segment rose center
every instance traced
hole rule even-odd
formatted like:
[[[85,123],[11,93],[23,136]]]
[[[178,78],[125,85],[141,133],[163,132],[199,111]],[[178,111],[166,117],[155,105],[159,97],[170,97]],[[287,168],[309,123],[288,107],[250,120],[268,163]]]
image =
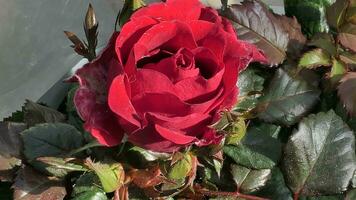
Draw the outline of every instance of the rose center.
[[[183,48],[184,49],[181,49],[176,53],[175,58],[176,66],[185,70],[187,70],[195,68],[194,60],[194,56],[192,52],[188,50]]]

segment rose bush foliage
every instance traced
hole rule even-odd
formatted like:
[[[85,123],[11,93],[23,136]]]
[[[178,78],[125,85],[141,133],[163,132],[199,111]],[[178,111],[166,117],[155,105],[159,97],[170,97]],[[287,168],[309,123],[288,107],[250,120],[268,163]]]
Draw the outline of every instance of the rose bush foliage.
[[[237,101],[238,89],[236,85],[239,72],[244,69],[250,62],[257,61],[264,62],[265,58],[263,53],[254,46],[238,39],[230,21],[218,15],[217,11],[211,8],[205,7],[197,0],[169,0],[165,3],[155,3],[140,9],[132,15],[129,21],[123,26],[121,31],[114,33],[108,45],[97,59],[78,70],[73,79],[80,83],[80,87],[77,91],[74,100],[78,111],[81,117],[85,122],[85,129],[91,133],[102,145],[113,146],[119,144],[125,135],[130,142],[138,146],[151,150],[161,152],[172,152],[192,144],[202,146],[220,142],[222,136],[209,126],[213,124],[219,120],[221,111],[231,108]]]
[[[355,53],[345,41],[353,42],[355,34],[347,31],[355,25],[355,3],[350,0],[339,0],[325,9],[330,32],[314,34],[307,42],[296,19],[276,14],[260,0],[246,0],[236,5],[226,5],[226,0],[220,1],[224,6],[216,11],[201,5],[198,1],[170,0],[144,7],[148,1],[142,0],[125,0],[116,24],[121,26],[121,33],[115,32],[107,46],[97,58],[96,53],[98,22],[93,8],[90,4],[84,21],[85,41],[78,38],[75,33],[65,31],[74,51],[90,61],[69,80],[74,82],[58,110],[28,100],[21,109],[0,122],[0,199],[28,200],[37,199],[112,199],[116,200],[137,199],[302,199],[356,199],[356,165],[355,142],[356,102],[353,93],[356,83],[356,67]],[[264,55],[249,43],[254,44],[266,54],[267,62],[263,64],[254,64],[243,70],[250,61],[265,61]],[[219,142],[219,145],[203,146]],[[237,39],[233,27],[238,34]]]

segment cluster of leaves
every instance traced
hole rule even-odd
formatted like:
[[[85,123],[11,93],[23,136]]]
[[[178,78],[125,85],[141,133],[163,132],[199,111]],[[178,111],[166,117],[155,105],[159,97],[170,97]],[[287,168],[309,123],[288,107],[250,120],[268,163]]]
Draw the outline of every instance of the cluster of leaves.
[[[352,0],[338,0],[334,3],[326,3],[325,12],[326,24],[306,23],[301,27],[296,19],[274,14],[265,4],[258,0],[246,0],[241,4],[228,6],[226,1],[222,1],[223,6],[220,13],[231,20],[238,34],[240,39],[253,43],[265,52],[268,59],[268,65],[253,64],[240,74],[238,84],[240,90],[239,102],[232,111],[223,113],[223,118],[213,127],[226,136],[222,144],[202,148],[190,147],[174,154],[157,153],[145,150],[127,143],[111,148],[100,146],[83,128],[83,123],[77,114],[73,102],[73,96],[77,87],[73,86],[66,99],[63,113],[30,101],[25,104],[22,111],[17,112],[0,124],[0,182],[0,199],[20,199],[24,200],[43,199],[107,200],[144,199],[249,199],[253,200],[274,199],[288,200],[295,199],[356,199],[356,166],[355,143],[356,119],[356,59],[355,48],[356,2]],[[84,44],[73,34],[67,34],[74,44],[74,48],[79,54],[91,60],[95,57],[97,22],[93,9],[90,5],[84,25],[87,34],[88,44]],[[117,25],[122,25],[133,11],[144,5],[142,0],[128,0],[118,18]],[[309,40],[302,34],[302,30],[313,30],[322,26],[327,28],[308,33]],[[307,16],[311,13],[296,10],[298,19],[303,15]]]
[[[356,1],[339,0],[334,3],[324,1],[326,24],[310,24],[306,20],[302,28],[311,39],[307,41],[301,33],[301,28],[295,18],[289,18],[273,14],[260,1],[245,1],[240,5],[234,5],[224,11],[225,15],[233,21],[240,38],[254,43],[266,52],[270,65],[275,67],[269,69],[258,65],[250,67],[239,76],[240,101],[228,118],[232,119],[230,125],[224,128],[228,135],[223,151],[227,158],[225,164],[231,159],[230,170],[238,187],[239,191],[273,199],[355,199],[354,171],[356,167],[355,152],[356,100],[355,63],[356,50],[355,38],[356,34],[355,19]],[[298,19],[309,17],[310,13],[296,9]],[[287,6],[305,6],[299,1],[287,1]],[[304,1],[305,4],[314,4],[318,1]],[[252,180],[245,185],[241,180]],[[266,175],[270,169],[270,178]],[[253,178],[248,177],[252,172]],[[328,28],[318,29],[323,26]]]

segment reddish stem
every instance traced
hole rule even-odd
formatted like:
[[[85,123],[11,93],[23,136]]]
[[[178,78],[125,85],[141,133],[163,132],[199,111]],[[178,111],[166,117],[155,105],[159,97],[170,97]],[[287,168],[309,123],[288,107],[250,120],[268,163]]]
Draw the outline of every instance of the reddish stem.
[[[213,191],[209,191],[201,189],[199,189],[196,191],[206,196],[225,196],[236,197],[243,198],[249,200],[270,200],[268,199],[259,197],[251,195],[242,194],[238,192],[227,192]]]
[[[299,192],[298,192],[294,194],[294,196],[293,200],[298,200],[299,198]]]

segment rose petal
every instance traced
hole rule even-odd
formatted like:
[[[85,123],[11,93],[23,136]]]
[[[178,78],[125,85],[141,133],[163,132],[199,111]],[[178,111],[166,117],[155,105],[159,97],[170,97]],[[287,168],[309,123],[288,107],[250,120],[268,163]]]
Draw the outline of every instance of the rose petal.
[[[131,84],[132,97],[134,97],[137,95],[144,93],[170,93],[175,94],[175,88],[174,86],[167,76],[166,76],[160,72],[150,69],[139,69],[135,77],[135,79]]]
[[[206,7],[208,8],[203,8],[201,11],[201,16],[200,14],[199,20],[202,20],[210,22],[216,24],[221,24],[222,20],[220,16],[218,14],[217,10],[213,9],[214,8]]]
[[[227,41],[227,35],[231,36],[231,34],[226,33],[218,24],[214,24],[214,29],[209,32],[203,39],[198,42],[199,46],[205,47],[211,50],[216,56],[219,60],[222,60],[226,46],[231,41]]]
[[[96,98],[97,100],[96,93],[88,88],[84,87],[83,88],[79,87],[76,92],[74,98],[74,104],[77,110],[78,114],[84,121],[89,120],[91,115],[92,111],[96,111],[94,109],[97,103]]]
[[[197,0],[167,0],[167,2],[165,3],[153,3],[146,7],[142,8],[137,11],[132,15],[131,19],[134,19],[141,16],[149,16],[163,21],[172,20],[178,20],[185,21],[194,20],[198,19],[200,15],[201,9],[204,6]]]
[[[139,118],[135,109],[131,102],[129,95],[130,91],[128,82],[127,78],[123,75],[118,75],[113,81],[109,91],[108,100],[109,106],[112,111],[129,122],[138,127],[142,126],[141,125]]]
[[[176,52],[182,48],[193,49],[197,47],[197,44],[195,43],[193,35],[189,26],[188,25],[178,21],[164,21],[154,26],[146,32],[134,46],[134,52],[136,63],[141,59],[150,55],[150,52],[158,48],[161,50],[166,50],[172,52]]]
[[[87,64],[77,71],[72,80],[77,80],[80,85],[74,97],[74,103],[76,106],[78,113],[85,122],[84,128],[88,131],[102,144],[109,146],[111,146],[119,144],[124,134],[118,123],[116,122],[115,117],[109,109],[107,105],[107,96],[106,91],[112,80],[112,76],[122,73],[123,69],[115,54],[114,47],[115,41],[118,33],[114,33],[108,45],[99,57],[92,62]]]
[[[168,117],[164,116],[154,113],[147,113],[145,117],[149,120],[147,121],[152,121],[156,124],[158,124],[169,129],[176,129],[183,130],[187,132],[192,129],[196,126],[203,127],[209,124],[211,116],[208,114],[193,113],[189,115],[181,117]],[[191,133],[194,134],[198,134],[196,133]]]
[[[114,114],[105,106],[96,106],[95,109],[95,114],[92,114],[90,120],[86,122],[84,126],[86,130],[90,132],[98,141],[101,144],[108,146],[114,146],[120,144],[122,139],[124,135],[124,131],[120,128],[120,126],[116,120],[115,121],[116,118]]]
[[[222,104],[221,107],[222,108],[230,110],[235,104],[236,106],[237,100],[238,102],[238,97],[239,91],[237,87],[235,86],[232,91],[228,94],[227,95]]]
[[[201,75],[205,78],[208,79],[216,75],[216,73],[220,71],[223,67],[223,64],[220,64],[217,58],[211,50],[203,47],[199,47],[194,50],[194,56],[196,63],[196,65],[200,70]]]
[[[218,135],[216,131],[214,129],[208,128],[207,128],[201,139],[195,143],[196,145],[200,147],[209,145],[220,144],[223,138],[223,135]]]
[[[215,76],[207,80],[201,76],[198,76],[190,78],[184,79],[176,83],[175,86],[177,93],[177,94],[181,100],[185,101],[189,101],[193,99],[197,98],[200,96],[208,94],[217,90],[219,85],[221,84],[222,78],[224,73],[224,69],[221,69]]]
[[[222,18],[222,24],[224,28],[225,31],[237,37],[236,38],[236,39],[238,38],[238,34],[236,32],[234,28],[229,20],[223,17]]]
[[[185,145],[191,143],[196,140],[197,140],[197,138],[190,136],[184,135],[184,133],[179,131],[168,129],[159,125],[158,126],[156,123],[155,128],[160,135],[164,138],[176,144],[183,145]]]
[[[134,106],[138,113],[142,115],[145,113],[150,112],[157,113],[163,115],[172,117],[173,116],[183,116],[187,115],[191,113],[191,106],[183,102],[176,96],[171,93],[143,93],[139,95],[136,95],[132,100],[132,102]]]
[[[261,51],[255,46],[249,43],[240,40],[236,41],[235,42],[233,37],[227,36],[226,39],[228,40],[224,53],[224,63],[239,63],[238,67],[239,71],[239,72],[245,69],[250,62],[260,62],[265,63],[268,61],[267,60],[262,51]],[[238,62],[235,60],[239,60]]]
[[[157,63],[152,63],[146,64],[143,68],[147,69],[151,69],[162,73],[168,77],[169,78],[171,82],[175,83],[183,79],[198,76],[199,74],[199,69],[195,67],[195,61],[193,57],[193,52],[192,54],[192,58],[189,58],[193,65],[188,68],[183,68],[179,66],[177,66],[177,57],[184,54],[180,54],[181,52],[186,53],[185,51],[191,51],[184,49],[180,49],[177,54],[168,58],[163,59]]]
[[[135,145],[144,148],[144,149],[148,149],[152,151],[169,153],[170,152],[174,152],[178,150],[183,146],[175,144],[174,143],[164,138],[159,134],[158,134],[156,130],[152,124],[148,125],[148,126],[141,130],[134,132],[129,135],[128,140],[129,141]]]
[[[194,36],[195,40],[198,44],[200,43],[199,41],[206,37],[210,32],[215,31],[216,31],[216,25],[210,22],[201,20],[193,20],[186,23],[190,26],[190,27]]]
[[[199,20],[202,20],[210,22],[214,24],[219,24],[221,28],[225,30],[228,34],[229,33],[233,35],[236,35],[236,33],[230,21],[229,22],[226,18],[219,16],[217,10],[209,7],[207,8],[203,8],[200,15]]]
[[[132,20],[126,23],[122,28],[120,34],[117,38],[116,43],[116,52],[121,63],[121,64],[125,64],[128,59],[130,52],[134,45],[149,28],[158,23],[158,21],[151,18],[147,16],[143,16],[133,20]]]
[[[194,104],[192,106],[192,112],[206,113],[210,113],[217,112],[220,110],[216,110],[221,104],[224,99],[223,99],[225,96],[225,91],[222,85],[217,90],[209,94],[204,95],[191,100],[188,103]]]

